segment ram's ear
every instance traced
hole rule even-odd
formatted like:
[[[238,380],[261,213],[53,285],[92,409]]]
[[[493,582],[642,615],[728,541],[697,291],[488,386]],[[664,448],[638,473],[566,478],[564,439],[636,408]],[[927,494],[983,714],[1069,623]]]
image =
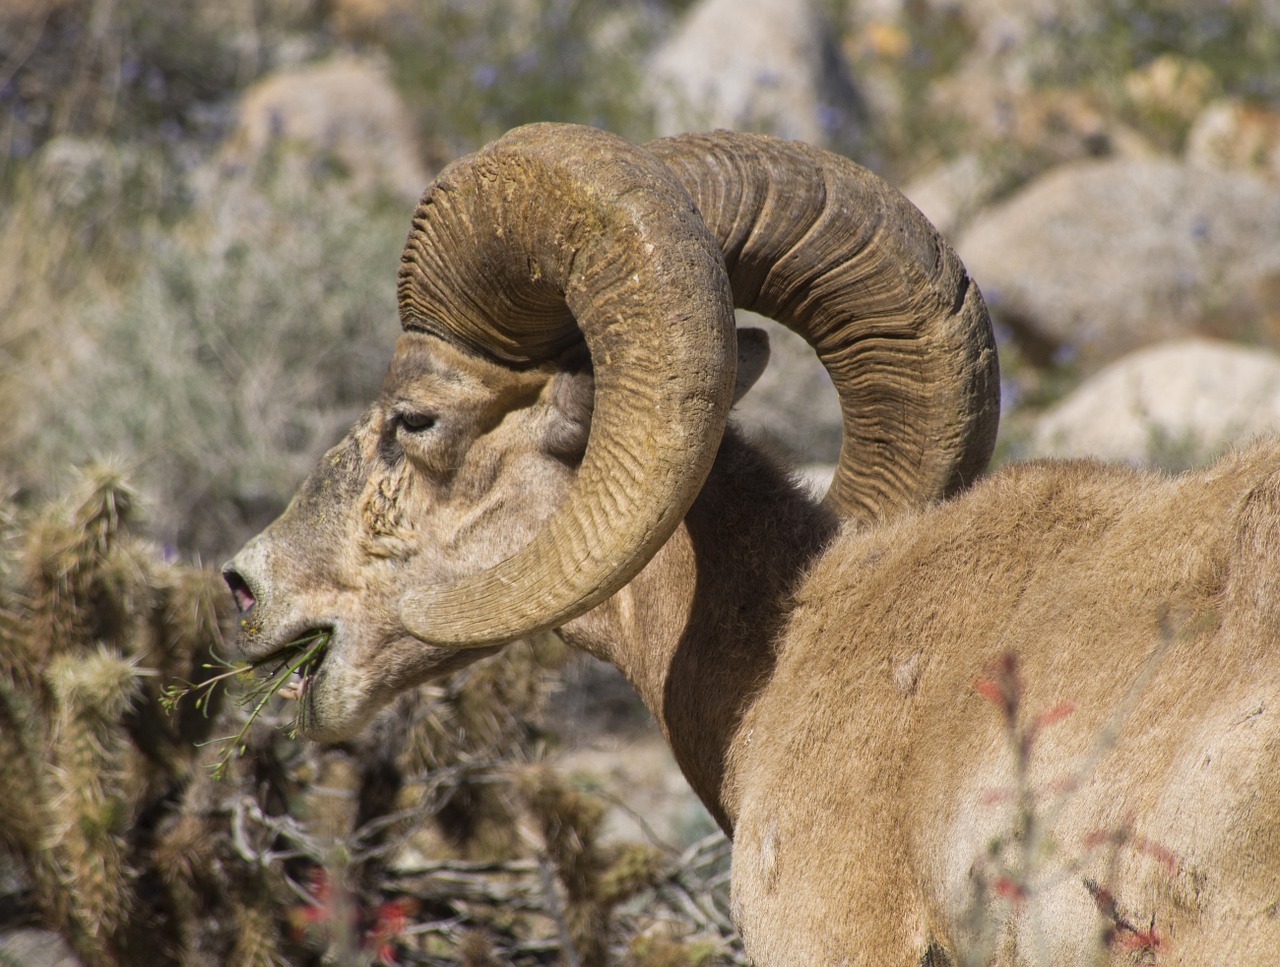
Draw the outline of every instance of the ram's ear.
[[[551,410],[543,445],[546,453],[573,465],[581,461],[590,431],[594,400],[594,380],[589,356],[583,351],[573,350],[558,359],[558,371],[552,380],[549,395]],[[737,330],[738,363],[733,396],[734,405],[750,390],[764,372],[770,357],[768,333],[762,329],[750,327]]]
[[[758,328],[739,328],[737,332],[737,350],[738,354],[736,378],[733,393],[733,404],[736,405],[754,385],[766,369],[770,356],[769,337],[765,330]]]
[[[579,350],[572,350],[558,359],[558,370],[551,383],[548,398],[551,405],[543,445],[547,453],[567,463],[576,465],[582,460],[589,436],[594,406],[594,379],[590,358],[584,346]]]

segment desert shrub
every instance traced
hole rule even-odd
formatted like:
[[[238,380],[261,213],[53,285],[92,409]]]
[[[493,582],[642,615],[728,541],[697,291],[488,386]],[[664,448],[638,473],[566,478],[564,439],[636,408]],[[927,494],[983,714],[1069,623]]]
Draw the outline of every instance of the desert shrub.
[[[315,0],[256,0],[225,5],[194,0],[115,0],[17,0],[0,10],[0,61],[5,67],[0,88],[0,172],[6,160],[22,160],[56,136],[97,137],[109,131],[113,141],[140,140],[176,147],[184,138],[216,136],[227,115],[219,107],[228,97],[278,63],[297,54],[297,38],[305,31],[322,44],[325,36],[318,29],[323,9]]]
[[[77,290],[79,298],[50,299],[44,307],[75,324],[62,333],[39,328],[31,337],[20,369],[22,405],[4,432],[14,459],[11,470],[23,483],[44,491],[55,468],[108,452],[128,459],[152,502],[151,532],[174,545],[218,558],[277,512],[321,450],[331,444],[374,395],[395,337],[394,279],[398,252],[408,221],[404,213],[284,180],[228,190],[207,210],[171,230],[147,233],[148,260],[118,290],[104,285]],[[49,414],[57,414],[57,433],[48,432]]]
[[[449,0],[433,4],[389,3],[390,13],[366,27],[371,39],[390,54],[397,83],[419,119],[425,145],[433,161],[441,165],[520,124],[536,121],[568,121],[605,127],[635,141],[652,137],[652,120],[643,98],[645,58],[671,14],[660,4],[633,2],[617,5],[588,0],[535,0],[526,4],[499,0]]]
[[[1280,56],[1280,23],[1266,0],[1237,0],[1209,5],[1192,0],[1103,0],[1079,15],[1050,19],[1037,38],[1037,84],[1048,87],[1073,87],[1096,92],[1114,112],[1166,148],[1179,149],[1198,108],[1212,95],[1219,94],[1280,105],[1280,79],[1273,67]]]

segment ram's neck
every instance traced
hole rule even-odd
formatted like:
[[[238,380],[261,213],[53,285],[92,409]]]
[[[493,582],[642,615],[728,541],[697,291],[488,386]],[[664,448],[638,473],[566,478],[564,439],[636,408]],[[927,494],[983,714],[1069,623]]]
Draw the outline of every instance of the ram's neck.
[[[834,536],[834,520],[793,486],[784,474],[730,431],[723,443],[710,477],[682,525],[639,576],[609,601],[562,629],[566,641],[616,665],[634,685],[663,730],[686,777],[722,827],[731,832],[738,812],[734,768],[736,739],[743,714],[771,674],[791,592],[811,559]]]

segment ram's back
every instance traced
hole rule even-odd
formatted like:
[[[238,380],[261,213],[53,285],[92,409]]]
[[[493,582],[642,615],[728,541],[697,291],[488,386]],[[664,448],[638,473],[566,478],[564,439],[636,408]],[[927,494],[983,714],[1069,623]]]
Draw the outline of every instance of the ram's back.
[[[778,963],[826,962],[904,943],[925,959],[994,942],[1008,963],[1076,963],[1105,946],[1120,963],[1158,954],[1157,963],[1264,963],[1280,946],[1280,781],[1273,779],[1280,757],[1280,450],[1268,444],[1229,457],[1208,470],[1176,478],[1085,462],[1024,465],[999,473],[945,506],[861,533],[850,528],[821,559],[801,591],[773,681],[744,726],[749,737],[740,770],[745,807],[736,833],[735,892],[746,931],[767,947],[767,937],[812,937],[813,950],[772,952]],[[881,936],[853,936],[844,910],[883,909]]]

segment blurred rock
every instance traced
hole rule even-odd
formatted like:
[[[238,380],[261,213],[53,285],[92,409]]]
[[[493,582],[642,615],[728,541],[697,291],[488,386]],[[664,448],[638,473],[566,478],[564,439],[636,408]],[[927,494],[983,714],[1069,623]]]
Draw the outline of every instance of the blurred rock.
[[[412,117],[383,69],[373,62],[353,57],[344,57],[275,72],[248,89],[241,100],[238,119],[219,162],[224,171],[251,171],[265,165],[302,162],[302,174],[315,173],[346,179],[356,191],[366,193],[386,192],[411,205],[430,182],[415,141]]]
[[[1186,157],[1189,163],[1203,168],[1247,170],[1280,182],[1280,112],[1236,99],[1220,99],[1209,105],[1194,121],[1187,136]]]
[[[977,154],[967,153],[938,165],[903,186],[901,190],[923,213],[945,238],[954,239],[978,212],[989,202],[1000,187],[1000,178],[996,170],[986,163]]]
[[[81,961],[75,956],[61,936],[51,931],[23,928],[0,935],[0,963],[19,965],[23,967],[79,967]]]
[[[848,151],[855,150],[865,139],[865,109],[841,55],[837,33],[816,0],[700,0],[686,13],[673,34],[657,51],[652,62],[656,122],[660,135],[719,127],[765,132]]]
[[[763,328],[769,333],[770,359],[766,371],[733,411],[733,419],[750,437],[767,443],[780,456],[796,464],[815,463],[834,463],[838,457],[842,431],[838,398],[831,380],[817,356],[804,340],[781,325],[754,313],[738,312],[739,325]]]
[[[1280,187],[1248,174],[1208,171],[1157,158],[1077,162],[1054,169],[1002,204],[979,215],[959,239],[958,251],[998,319],[1008,326],[1033,362],[1046,362],[1062,354],[1073,355],[1087,366],[1111,360],[1134,348],[1179,335],[1264,336],[1277,307],[1272,301],[1280,271]]]
[[[651,721],[627,734],[601,733],[584,744],[566,750],[553,761],[561,774],[587,779],[590,787],[599,790],[611,805],[605,816],[603,835],[607,842],[644,842],[650,840],[650,832],[663,844],[682,849],[714,830],[715,823],[682,774],[656,724]]]
[[[1029,446],[1029,456],[1079,457],[1088,456],[1180,469],[1207,462],[1232,445],[1243,443],[1256,435],[1280,431],[1280,355],[1264,350],[1197,338],[1176,341],[1136,351],[1104,368],[1046,413],[1037,421]]]

